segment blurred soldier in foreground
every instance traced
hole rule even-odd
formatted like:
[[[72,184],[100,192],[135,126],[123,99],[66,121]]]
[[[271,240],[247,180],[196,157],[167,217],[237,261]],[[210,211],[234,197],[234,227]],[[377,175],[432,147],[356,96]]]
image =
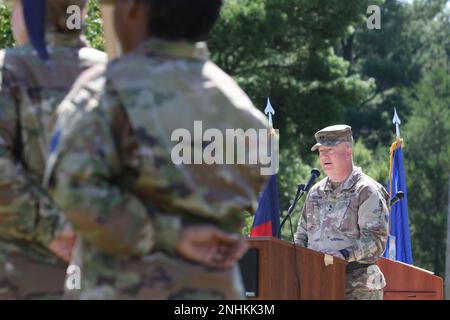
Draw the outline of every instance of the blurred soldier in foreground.
[[[384,188],[374,180],[362,172],[360,168],[354,166],[352,156],[352,149],[353,141],[351,127],[344,125],[337,125],[323,128],[314,135],[318,143],[312,147],[312,151],[319,149],[320,164],[327,177],[312,187],[305,202],[302,214],[295,237],[296,244],[344,259],[348,260],[347,272],[346,299],[368,299],[379,300],[383,298],[382,290],[385,285],[385,280],[381,271],[375,263],[382,255],[385,249],[387,234],[387,222],[385,217],[389,197]]]
[[[66,268],[73,246],[74,234],[42,186],[46,159],[48,152],[56,108],[81,72],[99,63],[106,63],[107,58],[105,53],[87,47],[81,37],[81,30],[69,30],[66,26],[67,15],[66,11],[68,6],[74,4],[84,9],[87,0],[50,0],[45,7],[45,1],[29,0],[8,1],[14,6],[12,14],[12,27],[17,47],[0,51],[0,244],[0,299],[62,298]]]
[[[206,164],[201,161],[190,165],[191,156],[203,155],[206,144],[193,131],[195,121],[206,130],[213,128],[225,137],[225,129],[266,129],[267,121],[232,79],[209,60],[205,43],[196,41],[207,35],[218,17],[222,0],[123,0],[105,1],[115,5],[114,18],[115,29],[125,55],[104,67],[94,68],[83,74],[58,110],[58,121],[53,137],[57,142],[51,151],[47,174],[57,203],[62,206],[79,237],[72,262],[82,269],[81,291],[67,291],[67,298],[92,299],[243,299],[243,287],[236,261],[244,252],[245,241],[239,235],[243,224],[243,211],[254,205],[266,179],[260,175],[260,165]],[[201,246],[186,250],[184,246],[187,231],[201,235],[204,228],[213,226],[237,238],[234,246],[220,246],[205,255]],[[175,164],[173,160],[174,147],[180,138],[181,133],[186,162]],[[247,149],[237,153],[240,161],[256,150],[247,144]],[[226,158],[236,161],[236,156],[228,154]],[[225,143],[216,141],[223,150]]]

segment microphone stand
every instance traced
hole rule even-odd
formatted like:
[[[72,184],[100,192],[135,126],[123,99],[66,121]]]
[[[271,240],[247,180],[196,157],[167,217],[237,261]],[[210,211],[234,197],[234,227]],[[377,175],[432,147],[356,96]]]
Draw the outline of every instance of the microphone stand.
[[[297,185],[297,191],[294,200],[288,209],[288,212],[282,221],[278,231],[277,238],[281,240],[281,231],[284,225],[288,218],[290,218],[295,207],[300,198],[304,195],[306,186],[305,184],[299,184],[301,185]],[[299,298],[301,295],[301,287],[302,287],[300,279],[298,262],[297,255],[297,251],[295,248],[294,239],[292,239],[293,241],[292,246],[293,244],[294,250],[294,267],[295,275],[297,280],[298,294]],[[294,236],[292,233],[292,224],[291,226],[291,232],[293,238]]]
[[[277,238],[280,239],[281,237],[281,231],[284,225],[287,220],[291,215],[296,205],[300,198],[304,195],[305,191],[305,184],[301,184],[297,186],[297,191],[294,200],[290,206],[286,215],[283,219],[278,231]]]

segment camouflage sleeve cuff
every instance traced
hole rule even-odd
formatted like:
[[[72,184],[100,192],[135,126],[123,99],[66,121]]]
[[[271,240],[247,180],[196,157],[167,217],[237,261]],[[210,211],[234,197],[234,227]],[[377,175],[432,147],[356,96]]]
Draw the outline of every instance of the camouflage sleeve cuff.
[[[157,214],[155,217],[155,249],[160,250],[172,255],[175,254],[177,246],[180,240],[181,236],[181,224],[182,226],[181,218],[177,216],[164,214]]]
[[[51,210],[51,214],[49,214],[42,216],[40,211],[38,214],[39,218],[38,222],[35,228],[35,236],[38,241],[46,246],[58,236],[64,229],[68,222],[61,213],[56,210]]]
[[[349,262],[357,261],[362,259],[363,257],[361,253],[362,252],[358,250],[358,244],[353,245],[353,246],[345,248],[349,253],[349,255],[348,259],[345,259]]]
[[[347,251],[349,251],[349,255],[348,259],[345,259],[349,262],[357,261],[358,260],[355,254],[355,251],[349,250]]]
[[[374,263],[377,261],[376,260],[380,257],[375,254],[374,253],[374,249],[364,247],[360,247],[360,245],[356,245],[348,249],[350,253],[350,255],[348,261],[350,262],[355,261],[363,263]]]

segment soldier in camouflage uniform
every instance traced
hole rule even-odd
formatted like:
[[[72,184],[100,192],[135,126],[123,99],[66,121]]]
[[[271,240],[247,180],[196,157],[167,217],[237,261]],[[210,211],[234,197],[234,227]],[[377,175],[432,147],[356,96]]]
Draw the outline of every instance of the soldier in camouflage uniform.
[[[67,5],[74,4],[84,7],[86,0],[51,0],[47,6],[46,31],[46,38],[49,51],[49,60],[45,62],[38,56],[34,48],[30,45],[21,1],[11,1],[14,6],[12,18],[13,31],[18,47],[0,51],[0,223],[0,299],[60,298],[63,292],[65,271],[71,250],[73,242],[69,226],[42,186],[46,159],[48,153],[56,108],[81,72],[97,64],[105,64],[107,60],[106,54],[97,50],[88,48],[82,39],[80,30],[69,31],[65,26]]]
[[[312,151],[319,149],[320,163],[327,177],[312,187],[305,202],[295,237],[295,243],[299,245],[344,259],[348,261],[347,270],[346,299],[382,299],[385,282],[383,274],[375,263],[383,255],[387,238],[387,222],[385,218],[389,196],[381,185],[353,165],[352,154],[352,145],[353,141],[351,127],[344,125],[335,125],[323,129],[314,134],[318,144],[313,146]]]
[[[173,149],[180,141],[172,135],[179,128],[195,140],[180,142],[190,155],[204,151],[207,144],[193,132],[194,121],[201,121],[204,130],[213,128],[225,136],[225,129],[267,129],[267,121],[233,80],[209,60],[206,43],[195,41],[210,30],[218,16],[222,2],[218,0],[179,0],[151,1],[117,1],[115,11],[116,32],[126,54],[105,67],[97,67],[84,74],[58,109],[58,123],[54,134],[55,146],[51,152],[47,171],[54,198],[64,209],[79,237],[72,262],[82,269],[81,291],[67,291],[67,298],[91,299],[243,299],[243,286],[235,258],[225,269],[201,265],[189,257],[183,258],[178,247],[183,241],[177,229],[181,222],[187,226],[210,225],[238,236],[243,225],[243,210],[256,206],[258,193],[267,179],[260,174],[260,165],[230,164],[176,164],[171,160]],[[247,149],[238,157],[245,157],[256,150]],[[166,219],[161,225],[161,217]]]

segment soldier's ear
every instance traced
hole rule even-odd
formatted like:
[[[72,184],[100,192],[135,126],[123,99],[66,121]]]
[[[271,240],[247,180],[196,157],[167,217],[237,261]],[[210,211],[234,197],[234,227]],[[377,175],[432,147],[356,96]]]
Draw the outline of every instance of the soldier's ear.
[[[137,17],[140,12],[142,12],[142,10],[144,10],[143,6],[145,6],[145,1],[137,0],[127,0],[129,3],[129,11],[128,9],[129,18],[133,19]]]
[[[345,148],[345,154],[350,157],[351,155],[352,157],[352,145],[350,143],[346,143],[344,144]]]
[[[124,9],[125,11],[123,14],[125,15],[126,19],[134,25],[138,26],[139,29],[143,28],[147,29],[148,21],[149,4],[145,1],[139,0],[123,0],[125,3]]]

